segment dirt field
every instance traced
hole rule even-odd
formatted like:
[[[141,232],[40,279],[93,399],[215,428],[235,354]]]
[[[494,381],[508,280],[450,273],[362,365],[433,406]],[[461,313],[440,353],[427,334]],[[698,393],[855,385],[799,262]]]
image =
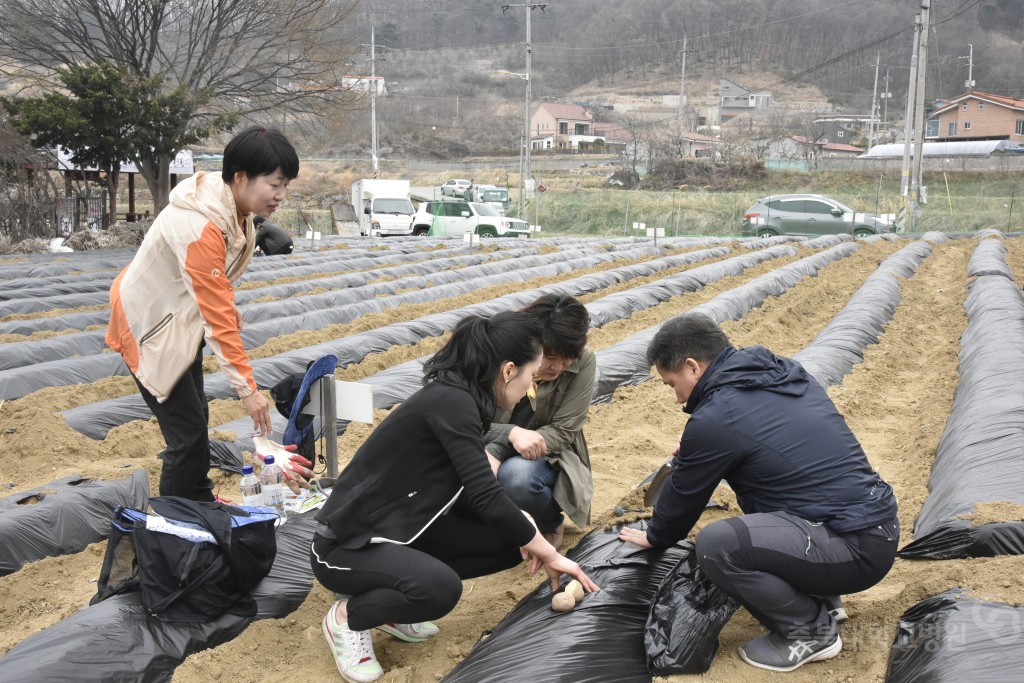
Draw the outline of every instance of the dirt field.
[[[978,241],[965,239],[940,243],[902,287],[902,301],[879,344],[868,348],[864,360],[830,394],[863,445],[874,466],[898,493],[904,545],[927,493],[928,472],[956,391],[958,342],[965,327],[966,265]],[[84,386],[48,389],[0,405],[0,484],[15,492],[76,472],[99,478],[124,478],[127,466],[142,466],[156,483],[162,442],[155,422],[135,422],[113,429],[102,443],[69,430],[56,411],[133,391],[130,379],[112,378]],[[985,599],[1019,602],[1024,594],[1024,557],[942,561],[899,561],[885,580],[869,591],[845,597],[851,620],[841,628],[845,649],[835,660],[812,664],[784,677],[791,682],[882,680],[898,616],[922,598],[958,585]],[[587,428],[595,479],[594,527],[614,521],[612,509],[664,460],[677,442],[685,419],[660,381],[616,390],[612,403],[593,406]],[[317,585],[299,609],[285,618],[254,623],[237,639],[218,648],[193,655],[176,671],[175,683],[340,680],[322,637],[319,624],[333,597]],[[868,244],[740,319],[722,325],[737,346],[764,344],[783,356],[798,353],[835,316],[882,260],[907,242]],[[408,645],[376,633],[373,640],[388,683],[434,682],[461,662],[483,631],[492,628],[540,582],[518,568],[465,583],[463,598],[455,611],[438,621],[442,633],[430,644]],[[101,542],[76,555],[39,561],[0,579],[0,653],[79,609],[93,595],[103,549]],[[779,259],[591,332],[590,345],[596,351],[791,261]],[[702,680],[741,683],[765,680],[770,674],[742,663],[736,647],[763,631],[742,608],[723,631],[719,656]],[[414,347],[396,348],[338,372],[338,379],[359,379],[391,365],[429,353],[444,340],[426,340]],[[334,329],[274,339],[274,352],[305,346],[327,334],[338,336],[346,331]],[[210,407],[213,426],[244,415],[236,401],[215,401]],[[1019,281],[1024,275],[1024,242],[1007,239],[1009,262]],[[375,317],[370,327],[424,315],[426,310],[403,307]],[[338,441],[342,458],[350,456],[369,431],[355,426]],[[731,511],[707,511],[698,527],[736,512],[735,498],[722,486],[714,498],[731,503]],[[442,304],[445,309],[497,296],[505,291],[483,290]],[[586,302],[638,284],[633,281],[583,297]],[[219,477],[228,498],[237,490],[237,477]],[[567,526],[567,542],[573,545],[586,530]],[[682,682],[682,676],[655,680]]]

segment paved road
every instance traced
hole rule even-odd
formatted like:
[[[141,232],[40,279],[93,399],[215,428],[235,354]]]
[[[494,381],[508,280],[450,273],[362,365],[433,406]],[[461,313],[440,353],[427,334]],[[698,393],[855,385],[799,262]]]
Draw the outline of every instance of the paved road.
[[[410,188],[410,193],[414,202],[436,199],[440,199],[442,195],[441,194],[440,186],[414,186]]]

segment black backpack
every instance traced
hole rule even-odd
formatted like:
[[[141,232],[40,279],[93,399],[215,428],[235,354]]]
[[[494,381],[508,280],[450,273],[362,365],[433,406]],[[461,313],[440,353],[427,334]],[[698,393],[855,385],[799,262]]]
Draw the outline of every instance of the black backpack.
[[[150,499],[150,506],[156,514],[186,530],[187,538],[147,528],[148,514],[122,506],[116,509],[110,537],[93,604],[115,594],[134,589],[140,590],[143,604],[151,614],[167,622],[209,622],[226,613],[242,616],[255,616],[256,604],[250,594],[271,569],[276,553],[275,514],[257,512],[221,503],[202,503],[181,498],[168,496]]]

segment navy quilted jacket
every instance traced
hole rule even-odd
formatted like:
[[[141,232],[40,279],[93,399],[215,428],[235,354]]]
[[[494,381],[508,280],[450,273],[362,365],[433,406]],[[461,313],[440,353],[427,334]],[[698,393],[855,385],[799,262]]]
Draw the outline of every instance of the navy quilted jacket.
[[[898,507],[891,488],[871,467],[860,444],[824,390],[797,361],[777,356],[762,346],[741,349],[727,348],[713,361],[697,383],[683,411],[692,414],[684,430],[671,480],[662,491],[646,536],[655,547],[666,547],[687,536],[719,482],[724,479],[735,493],[744,513],[785,511],[811,521],[827,523],[836,533],[847,533],[883,523],[894,517]]]

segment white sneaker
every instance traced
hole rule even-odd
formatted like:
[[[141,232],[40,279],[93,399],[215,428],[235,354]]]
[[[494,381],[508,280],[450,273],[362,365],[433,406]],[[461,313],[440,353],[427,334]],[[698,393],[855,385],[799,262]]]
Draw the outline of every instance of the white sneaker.
[[[351,683],[370,683],[383,676],[383,670],[375,656],[370,631],[354,631],[348,628],[347,623],[339,624],[334,617],[333,605],[322,624],[324,634],[334,656],[337,667],[342,677]]]
[[[412,624],[386,623],[376,628],[387,633],[406,642],[415,643],[423,642],[435,636],[439,633],[439,629],[436,625],[429,621]]]

